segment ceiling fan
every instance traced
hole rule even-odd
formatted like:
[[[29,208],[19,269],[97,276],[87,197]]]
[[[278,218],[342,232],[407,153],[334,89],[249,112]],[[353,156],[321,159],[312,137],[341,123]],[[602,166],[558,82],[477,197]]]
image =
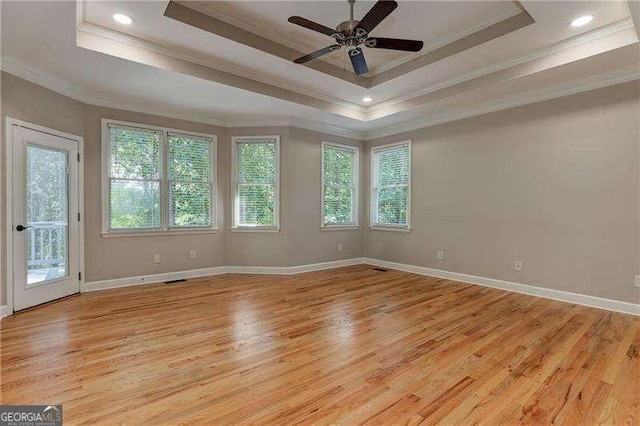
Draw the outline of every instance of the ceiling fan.
[[[292,16],[288,18],[289,22],[329,36],[335,39],[337,43],[319,50],[294,60],[298,65],[320,57],[343,47],[347,47],[349,56],[356,75],[362,75],[369,71],[367,65],[361,45],[371,48],[397,50],[413,52],[419,52],[423,46],[423,41],[390,38],[370,37],[370,32],[384,20],[399,5],[393,0],[379,0],[360,21],[354,19],[353,11],[355,0],[347,0],[350,6],[350,19],[341,23],[334,29],[298,16]]]

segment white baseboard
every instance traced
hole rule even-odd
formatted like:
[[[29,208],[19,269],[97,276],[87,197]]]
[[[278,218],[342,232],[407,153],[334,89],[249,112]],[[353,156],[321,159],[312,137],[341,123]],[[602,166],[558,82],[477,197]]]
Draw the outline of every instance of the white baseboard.
[[[539,287],[506,281],[435,269],[369,258],[365,258],[364,263],[380,267],[398,270],[422,275],[489,287],[524,294],[576,304],[633,315],[640,316],[640,304],[637,304],[558,290]]]
[[[289,275],[335,268],[360,264],[366,264],[423,275],[478,285],[565,302],[633,315],[640,316],[640,304],[636,304],[609,299],[511,282],[459,273],[362,257],[314,264],[285,267],[239,266],[225,266],[124,278],[84,283],[81,288],[81,292],[103,290],[145,284],[156,283],[171,280],[195,278],[229,273],[234,274],[262,274]],[[2,315],[5,315],[6,306],[2,306]]]
[[[13,313],[9,311],[9,309],[8,305],[1,305],[0,308],[0,319],[1,319],[12,314]]]
[[[194,278],[217,275],[228,273],[239,274],[259,274],[290,275],[354,265],[366,263],[364,258],[353,258],[342,260],[288,267],[239,266],[225,266],[173,272],[106,280],[90,282],[86,282],[81,285],[81,292],[86,292],[118,288],[146,284],[156,283],[173,280]]]
[[[87,282],[81,284],[81,292],[87,292],[125,287],[146,284],[156,283],[173,280],[195,278],[223,274],[225,267],[213,267],[207,268],[191,270],[173,272],[122,278],[112,279],[99,281]]]

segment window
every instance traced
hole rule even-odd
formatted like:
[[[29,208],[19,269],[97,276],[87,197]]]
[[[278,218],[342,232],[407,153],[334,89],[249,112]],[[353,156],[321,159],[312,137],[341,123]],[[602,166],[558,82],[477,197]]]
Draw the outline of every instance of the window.
[[[358,175],[359,163],[359,149],[356,147],[322,142],[322,227],[354,227],[358,225],[358,191],[359,179]]]
[[[216,136],[171,131],[167,129],[103,120],[103,153],[106,172],[103,187],[103,233],[118,233],[210,229],[214,228],[215,195],[214,188]]]
[[[279,226],[279,136],[257,136],[253,137],[232,137],[232,168],[234,200],[233,229],[268,230],[277,230]]]
[[[410,203],[411,157],[410,153],[411,147],[411,141],[401,143],[375,147],[371,151],[372,188],[371,201],[371,226],[375,228],[404,229],[408,230],[410,223]]]

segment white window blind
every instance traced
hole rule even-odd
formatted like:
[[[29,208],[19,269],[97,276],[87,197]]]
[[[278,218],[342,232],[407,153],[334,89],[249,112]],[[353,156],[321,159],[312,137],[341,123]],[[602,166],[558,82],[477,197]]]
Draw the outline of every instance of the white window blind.
[[[109,228],[114,229],[152,229],[161,227],[161,133],[151,130],[109,125]]]
[[[260,228],[277,228],[279,221],[278,214],[279,208],[278,204],[279,190],[278,186],[279,146],[279,141],[277,137],[256,138],[251,139],[241,138],[234,138],[233,142],[235,174],[234,178],[235,192],[234,227],[239,228],[245,227]]]
[[[106,193],[106,219],[103,231],[165,231],[176,228],[213,228],[215,159],[215,138],[171,132],[167,129],[137,127],[111,122],[106,124],[107,153],[105,166],[108,171]]]
[[[372,186],[372,226],[409,227],[410,205],[410,142],[372,148],[372,169],[373,173]]]
[[[357,226],[358,168],[358,148],[342,145],[323,143],[322,148],[322,181],[323,185],[322,200],[322,225],[327,227],[334,226]]]
[[[169,210],[169,227],[210,227],[212,215],[212,163],[211,140],[180,134],[168,133],[168,184],[170,205]]]

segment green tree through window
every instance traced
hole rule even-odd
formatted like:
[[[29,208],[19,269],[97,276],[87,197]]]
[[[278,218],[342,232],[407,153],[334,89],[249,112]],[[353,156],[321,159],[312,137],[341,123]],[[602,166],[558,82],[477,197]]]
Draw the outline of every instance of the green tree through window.
[[[389,146],[375,148],[372,150],[373,170],[374,174],[373,179],[373,225],[408,227],[408,216],[410,173],[410,143],[403,143]]]
[[[235,225],[241,227],[277,227],[277,166],[278,148],[276,139],[252,140],[243,140],[234,141],[236,177],[236,196]]]
[[[322,148],[323,180],[323,226],[356,225],[357,188],[358,182],[357,172],[358,168],[358,151],[356,147],[350,147],[339,145],[324,143]]]
[[[109,154],[108,158],[109,184],[109,230],[140,230],[182,228],[212,228],[213,172],[213,146],[212,139],[182,134],[175,134],[162,130],[154,130],[109,124],[108,131]]]

